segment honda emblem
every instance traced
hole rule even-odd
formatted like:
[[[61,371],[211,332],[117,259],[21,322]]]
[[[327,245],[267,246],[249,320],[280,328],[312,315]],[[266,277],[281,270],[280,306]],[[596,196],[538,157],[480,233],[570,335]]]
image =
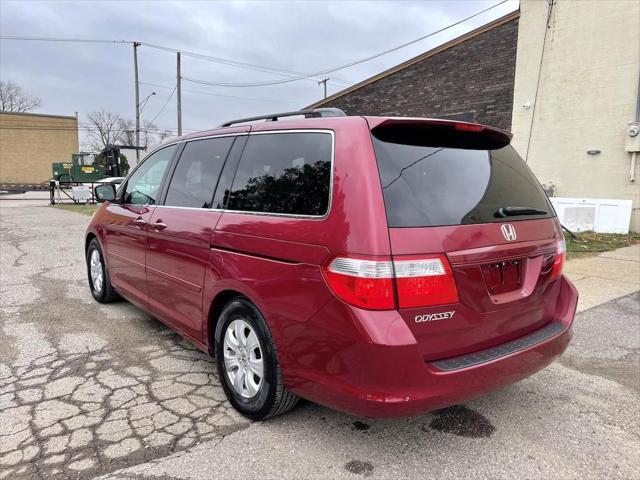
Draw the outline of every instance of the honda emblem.
[[[514,226],[511,224],[502,224],[501,226],[501,230],[504,237],[506,241],[515,241],[517,237],[516,231]]]

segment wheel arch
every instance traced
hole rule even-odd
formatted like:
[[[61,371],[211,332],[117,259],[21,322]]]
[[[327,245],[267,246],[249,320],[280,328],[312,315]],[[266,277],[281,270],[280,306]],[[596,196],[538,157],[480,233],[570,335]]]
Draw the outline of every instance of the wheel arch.
[[[93,239],[97,239],[98,237],[94,232],[90,232],[86,235],[85,242],[85,249],[84,247],[85,255],[89,247],[89,245]]]
[[[108,275],[109,263],[105,247],[103,235],[103,231],[98,228],[88,230],[85,237],[85,243],[84,252],[86,257],[90,243],[95,239],[99,246],[102,252],[103,261]]]
[[[219,317],[226,304],[232,299],[238,297],[242,297],[253,303],[251,299],[244,294],[236,290],[231,289],[227,289],[220,292],[215,296],[210,305],[208,315],[208,331],[209,351],[212,356],[216,357],[216,337]]]

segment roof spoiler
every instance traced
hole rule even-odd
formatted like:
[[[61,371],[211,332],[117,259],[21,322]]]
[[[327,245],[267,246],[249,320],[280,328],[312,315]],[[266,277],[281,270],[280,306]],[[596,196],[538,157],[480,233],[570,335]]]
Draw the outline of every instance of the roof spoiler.
[[[455,148],[501,148],[509,144],[512,137],[511,133],[501,129],[477,123],[442,119],[396,117],[392,118],[376,117],[367,117],[367,121],[373,135],[381,140],[396,143],[402,143],[419,146],[432,146],[436,142],[439,146]],[[464,138],[463,142],[459,141]]]
[[[228,127],[235,124],[244,123],[262,120],[269,121],[276,121],[280,118],[292,116],[303,116],[307,118],[336,117],[341,117],[346,116],[345,112],[337,108],[316,108],[318,109],[313,109],[285,112],[253,117],[242,118],[229,121],[223,123],[218,127]]]

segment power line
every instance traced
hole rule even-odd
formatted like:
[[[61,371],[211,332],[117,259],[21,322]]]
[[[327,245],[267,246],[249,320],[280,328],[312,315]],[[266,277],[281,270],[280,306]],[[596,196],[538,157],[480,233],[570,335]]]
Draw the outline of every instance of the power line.
[[[142,45],[155,49],[174,53],[179,52],[183,55],[202,60],[229,65],[234,67],[243,68],[268,73],[273,73],[290,76],[303,76],[307,79],[306,74],[301,72],[272,67],[263,66],[250,63],[227,59],[173,48],[160,45],[142,42]],[[351,83],[345,80],[334,78],[332,81],[339,84],[351,85]],[[313,79],[308,80],[315,81]]]
[[[549,23],[553,9],[554,4],[554,0],[547,0],[548,6],[547,18],[545,24],[545,28],[540,59],[538,66],[538,71],[532,112],[526,149],[524,159],[525,163],[528,163],[528,158],[534,124],[536,108],[538,100],[538,95],[540,84],[544,56],[547,37],[547,33],[550,27]]]
[[[78,127],[55,125],[54,122],[46,123],[27,123],[19,125],[0,125],[0,130],[39,130],[62,131],[90,131],[96,129],[95,125],[88,123],[78,123]],[[152,127],[141,128],[142,131],[157,132],[169,131],[176,132],[175,129],[156,126]],[[199,130],[188,130],[191,132],[195,132]]]
[[[96,129],[92,127],[85,127],[79,126],[77,129],[73,127],[35,126],[0,126],[0,130],[30,130],[65,131],[89,131]],[[155,128],[142,128],[141,131],[158,132],[167,131],[171,131],[175,132],[177,130],[168,128],[157,127]],[[199,130],[189,130],[192,132],[196,132]]]
[[[0,39],[3,40],[37,41],[52,42],[85,43],[95,43],[118,44],[131,44],[135,43],[134,41],[124,40],[93,39],[75,38],[44,37],[20,36],[13,36],[1,35]]]
[[[197,91],[199,90],[182,89],[182,92],[220,97],[247,100],[264,101],[269,102],[297,104],[298,103],[303,103],[308,100],[297,99],[287,100],[252,97],[221,94],[211,92]],[[159,88],[169,89],[173,89],[175,87],[148,82],[140,82],[141,85],[144,85]]]
[[[175,92],[177,87],[174,87],[166,102],[165,103],[156,115],[151,121],[152,124],[164,110],[168,104]]]
[[[502,0],[496,4],[423,36],[369,56],[335,67],[307,74],[297,74],[297,72],[274,68],[261,66],[249,63],[226,59],[144,42],[137,42],[148,47],[171,52],[179,52],[186,56],[233,66],[271,73],[276,73],[290,75],[297,75],[286,79],[260,82],[239,83],[223,82],[215,82],[186,77],[182,76],[183,80],[205,85],[228,87],[254,87],[281,84],[321,76],[366,62],[409,46],[452,28],[495,8],[510,0]],[[134,44],[134,41],[120,40],[88,39],[77,39],[50,37],[4,36],[0,36],[0,39],[12,40],[68,42],[91,43],[119,43]]]
[[[57,129],[64,130],[74,130],[77,128],[74,126],[69,126],[57,125],[53,122],[49,123],[43,123],[27,123],[16,125],[0,125],[0,128],[5,129],[39,129],[39,128],[51,130]],[[96,128],[94,124],[88,123],[78,123],[78,129],[92,129]],[[166,128],[155,126],[146,129],[150,130],[163,130]]]
[[[92,43],[115,44],[131,44],[138,43],[147,47],[174,53],[179,52],[183,55],[207,61],[214,62],[247,69],[269,73],[274,73],[282,75],[294,76],[305,75],[300,72],[292,71],[271,67],[262,66],[249,63],[232,60],[178,49],[150,43],[125,40],[92,39],[78,38],[43,37],[1,35],[0,39],[6,40],[32,41],[74,43]],[[352,84],[344,80],[335,79],[334,83],[341,84],[347,86]]]
[[[287,79],[261,82],[241,83],[217,82],[202,80],[182,76],[183,80],[204,85],[228,87],[252,87],[272,85],[287,83],[303,79],[324,75],[360,64],[401,49],[426,39],[437,34],[447,30],[489,11],[505,3],[510,0],[503,0],[498,3],[458,21],[418,38],[375,54],[335,67],[300,76]]]
[[[22,126],[0,126],[0,130],[15,130],[38,131],[71,131],[86,132],[95,131],[95,128],[85,127],[72,128],[70,127],[48,127],[36,126],[32,127]],[[152,133],[162,133],[166,131],[174,133],[178,131],[174,129],[164,128],[142,128],[141,131],[146,131]],[[188,133],[200,131],[198,130],[183,130]]]

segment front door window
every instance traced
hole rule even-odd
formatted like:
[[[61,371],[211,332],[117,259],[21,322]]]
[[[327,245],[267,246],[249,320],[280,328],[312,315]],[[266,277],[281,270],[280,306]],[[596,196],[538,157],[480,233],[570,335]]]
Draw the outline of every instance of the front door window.
[[[140,205],[154,205],[158,201],[158,197],[160,193],[160,188],[163,178],[177,145],[173,145],[164,148],[147,157],[141,165],[135,171],[128,180],[125,188],[123,200],[123,204]]]

